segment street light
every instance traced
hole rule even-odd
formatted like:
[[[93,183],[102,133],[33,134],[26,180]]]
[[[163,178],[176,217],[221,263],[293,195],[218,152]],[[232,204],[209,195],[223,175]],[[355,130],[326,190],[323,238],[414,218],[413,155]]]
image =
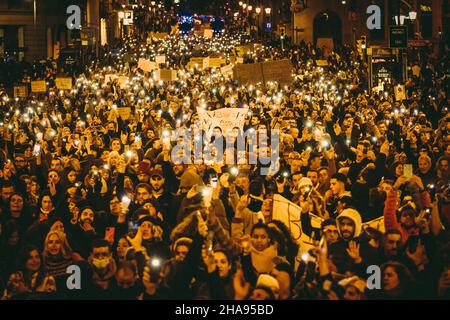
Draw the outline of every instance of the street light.
[[[247,6],[248,5],[244,3],[242,6],[244,10]]]
[[[262,9],[258,7],[256,8],[255,9],[256,14],[260,14],[261,10]]]
[[[271,11],[271,8],[269,7],[267,8],[265,8],[265,13],[268,15],[270,15]]]
[[[250,10],[251,12],[253,8],[250,4],[248,7],[249,12]]]
[[[239,3],[239,6],[242,6],[243,4],[243,2],[241,0]]]
[[[415,20],[417,16],[417,12],[415,11],[410,11],[409,14],[409,19],[411,20]]]
[[[155,6],[156,2],[155,1],[151,1],[151,5],[154,6]]]

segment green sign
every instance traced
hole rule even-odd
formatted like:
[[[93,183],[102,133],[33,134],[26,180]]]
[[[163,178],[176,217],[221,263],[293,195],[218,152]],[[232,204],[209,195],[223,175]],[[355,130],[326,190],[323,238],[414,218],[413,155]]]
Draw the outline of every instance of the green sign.
[[[389,33],[389,38],[390,48],[406,48],[408,44],[408,40],[407,27],[405,26],[390,26]]]

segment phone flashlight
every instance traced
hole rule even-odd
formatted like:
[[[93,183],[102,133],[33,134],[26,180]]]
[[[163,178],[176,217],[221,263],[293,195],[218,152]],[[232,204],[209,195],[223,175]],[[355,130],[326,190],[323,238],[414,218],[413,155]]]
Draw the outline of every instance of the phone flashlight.
[[[150,263],[151,267],[155,268],[159,268],[161,265],[161,260],[158,258],[152,258],[150,261]]]

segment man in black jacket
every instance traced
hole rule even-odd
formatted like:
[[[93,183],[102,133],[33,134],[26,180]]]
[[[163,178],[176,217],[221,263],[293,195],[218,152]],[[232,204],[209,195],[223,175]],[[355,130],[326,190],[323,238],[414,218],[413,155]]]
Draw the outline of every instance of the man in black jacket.
[[[379,265],[379,259],[375,248],[369,244],[369,237],[362,231],[362,221],[359,212],[351,208],[345,208],[337,218],[337,225],[340,236],[339,240],[331,245],[329,248],[329,253],[332,258],[333,263],[337,266],[338,272],[343,274],[348,271],[354,271],[363,269],[366,270],[368,265]]]

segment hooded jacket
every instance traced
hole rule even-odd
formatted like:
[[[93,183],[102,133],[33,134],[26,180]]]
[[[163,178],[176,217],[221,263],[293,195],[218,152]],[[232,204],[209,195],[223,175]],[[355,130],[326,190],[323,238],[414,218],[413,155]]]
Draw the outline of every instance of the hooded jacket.
[[[355,271],[363,269],[365,270],[367,265],[379,265],[379,258],[376,249],[369,244],[369,237],[363,232],[361,215],[354,209],[348,208],[343,210],[341,214],[337,218],[337,226],[340,238],[337,242],[329,246],[329,255],[332,256],[332,262],[336,265],[338,272],[343,274],[347,271]],[[339,220],[343,218],[347,218],[353,221],[355,228],[353,236],[349,239],[344,239],[341,232]],[[347,250],[349,247],[349,242],[352,240],[361,246],[359,250],[362,261],[360,264],[356,264],[352,258],[348,255]]]

